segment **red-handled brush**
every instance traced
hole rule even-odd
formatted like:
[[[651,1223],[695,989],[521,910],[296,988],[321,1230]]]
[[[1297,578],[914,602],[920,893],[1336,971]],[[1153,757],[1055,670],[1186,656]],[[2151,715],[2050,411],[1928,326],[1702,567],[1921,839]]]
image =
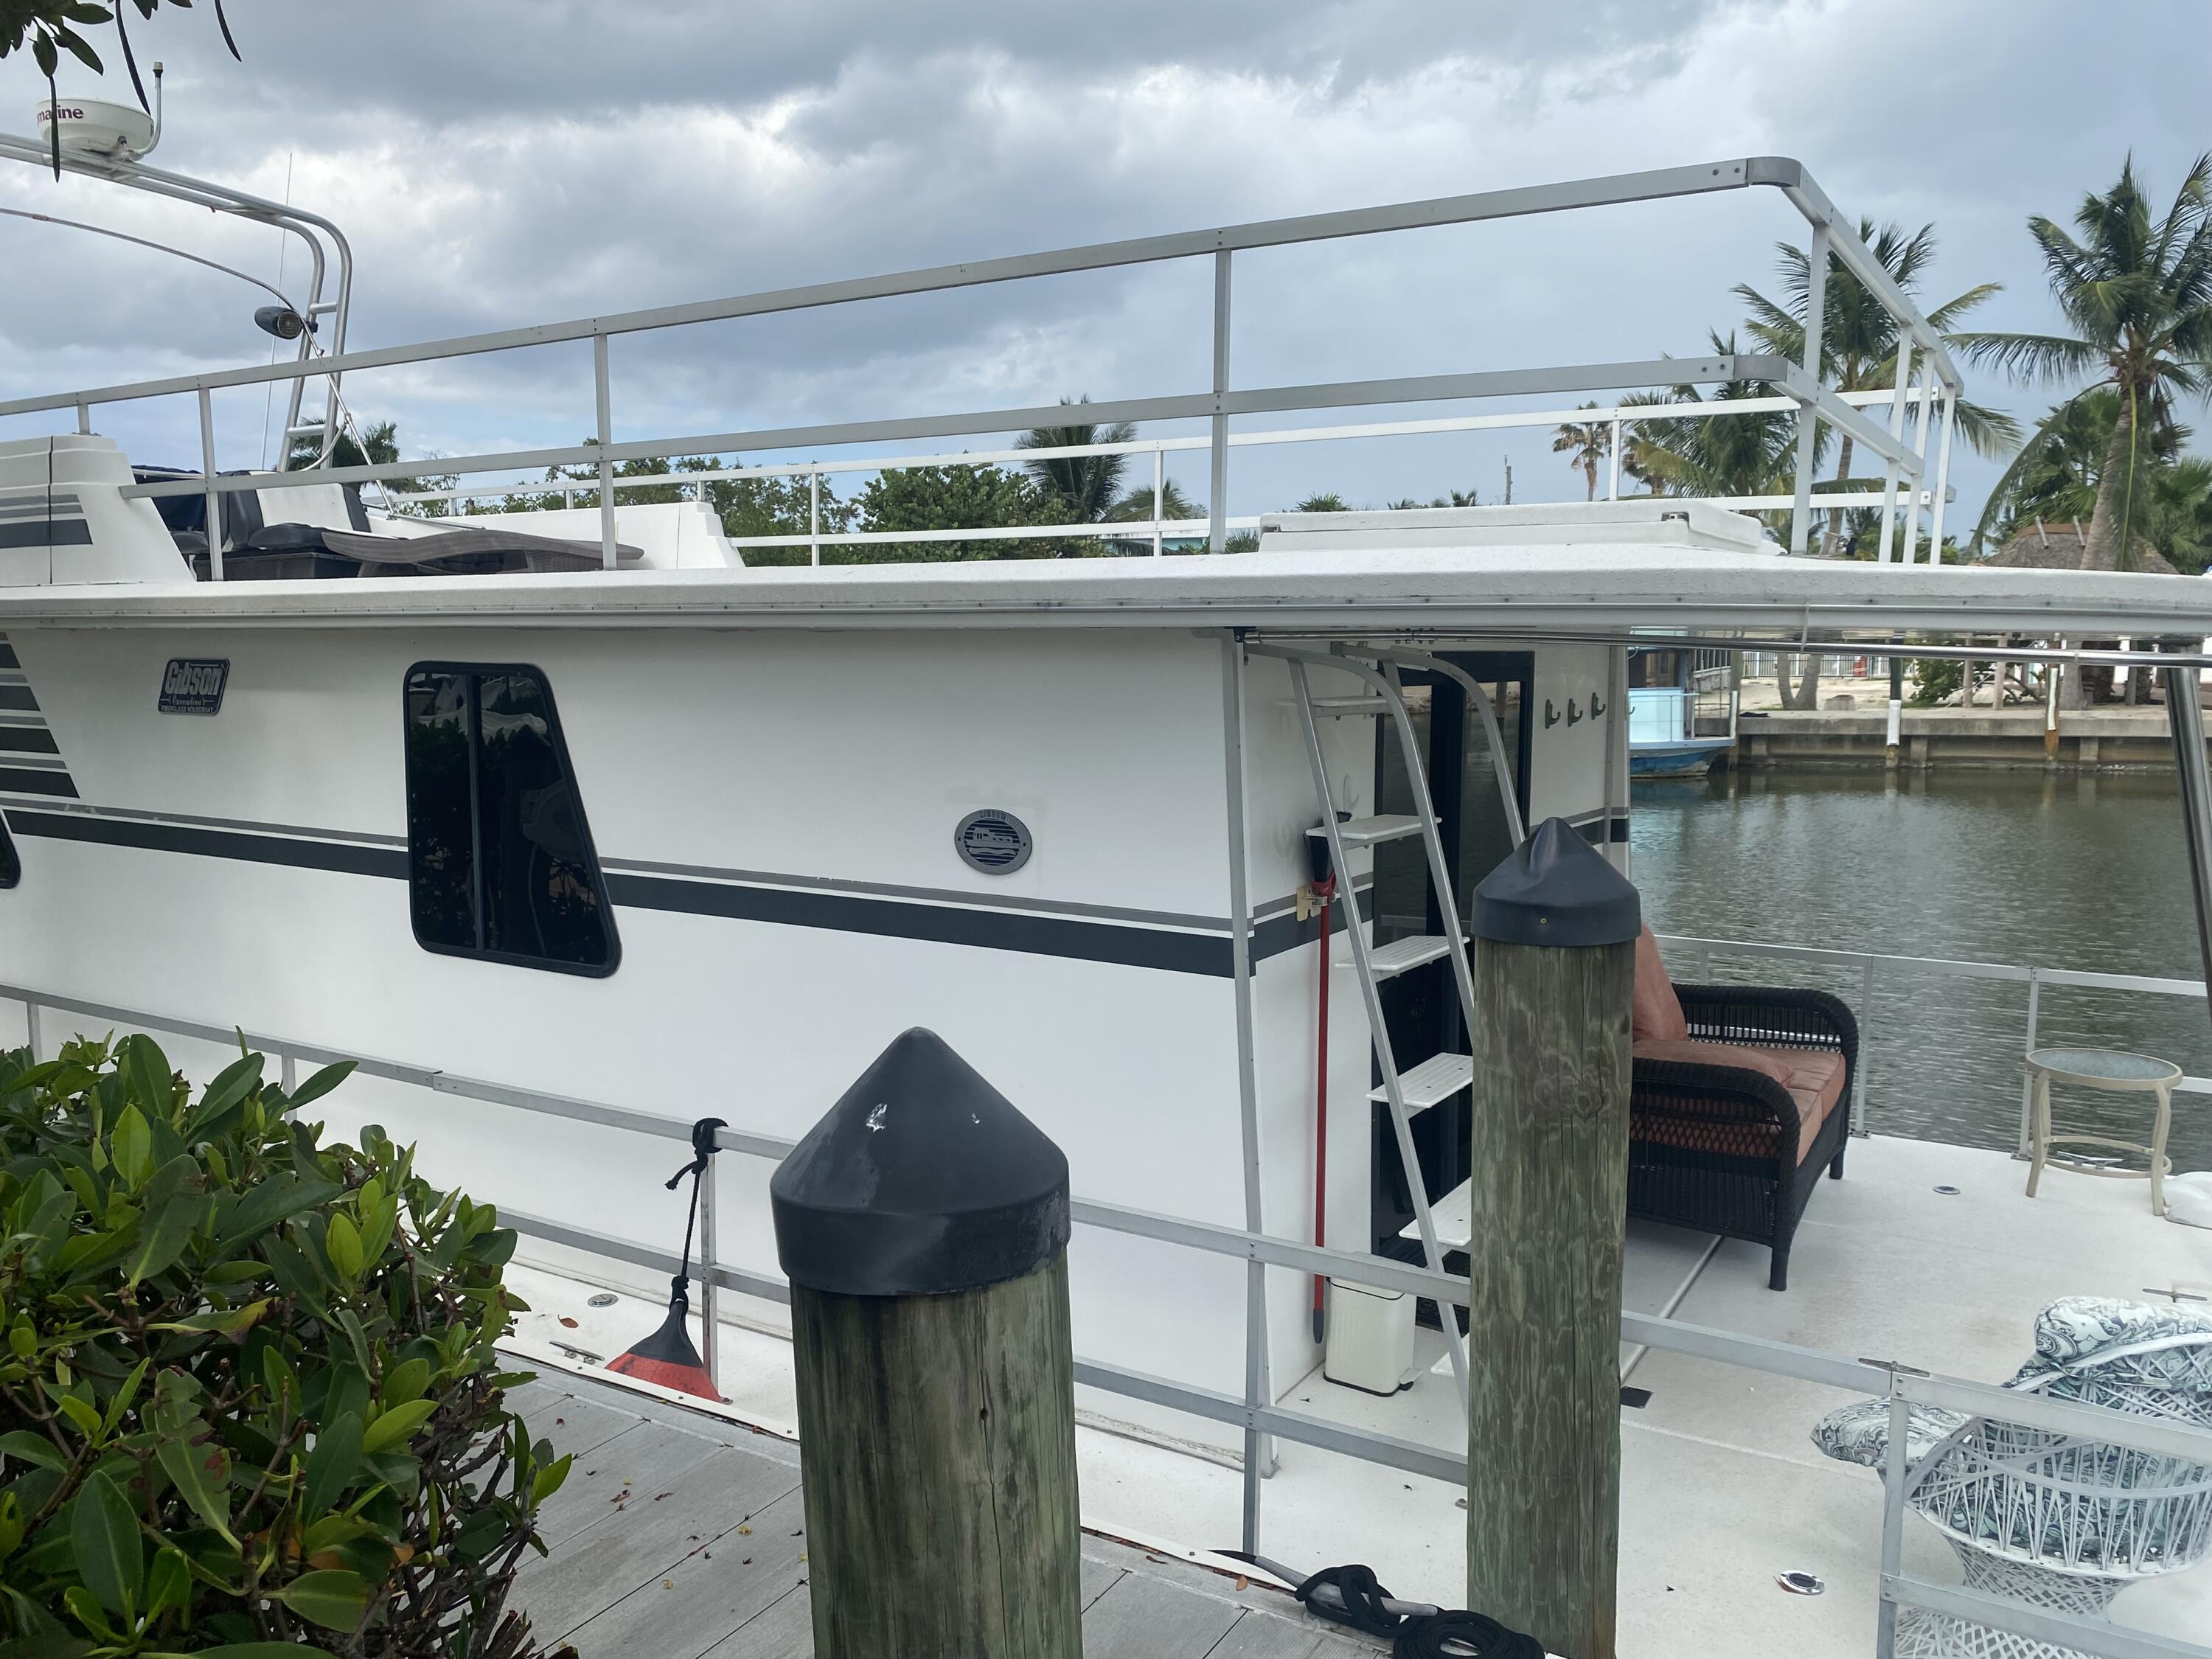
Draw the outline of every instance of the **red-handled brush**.
[[[665,1183],[671,1191],[689,1174],[693,1183],[680,1271],[672,1279],[667,1316],[655,1331],[608,1363],[609,1370],[720,1403],[721,1396],[688,1332],[690,1263],[699,1203],[700,1184],[718,1146],[714,1132],[726,1124],[722,1119],[702,1119],[692,1127],[693,1159]],[[704,1339],[712,1343],[715,1333],[708,1330]]]

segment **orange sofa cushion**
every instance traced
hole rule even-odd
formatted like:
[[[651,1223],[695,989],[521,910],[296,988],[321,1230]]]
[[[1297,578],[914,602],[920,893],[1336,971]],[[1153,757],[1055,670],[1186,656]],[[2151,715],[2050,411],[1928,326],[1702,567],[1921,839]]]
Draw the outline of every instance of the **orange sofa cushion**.
[[[1786,1090],[1798,1109],[1799,1128],[1796,1162],[1802,1164],[1826,1122],[1840,1101],[1845,1079],[1844,1055],[1832,1050],[1758,1047],[1690,1039],[1647,1039],[1638,1036],[1632,1047],[1634,1058],[1754,1070],[1775,1079]],[[1740,1129],[1705,1119],[1686,1119],[1658,1112],[1638,1116],[1632,1133],[1636,1138],[1704,1150],[1748,1152]]]
[[[1680,1004],[1666,971],[1651,928],[1647,925],[1643,927],[1637,941],[1632,1018],[1632,1040],[1639,1043],[1646,1040],[1678,1041],[1687,1039],[1687,1025]]]

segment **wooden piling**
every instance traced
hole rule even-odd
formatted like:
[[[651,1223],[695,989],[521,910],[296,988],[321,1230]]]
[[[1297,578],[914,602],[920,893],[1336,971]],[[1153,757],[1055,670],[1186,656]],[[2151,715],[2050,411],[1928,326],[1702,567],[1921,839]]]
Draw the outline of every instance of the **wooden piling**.
[[[1620,1498],[1619,1338],[1626,1188],[1634,947],[1641,923],[1637,891],[1573,827],[1552,818],[1477,888],[1471,945],[1475,994],[1471,1125],[1468,1605],[1533,1635],[1566,1659],[1613,1659]]]
[[[882,1655],[1080,1659],[1079,1537],[1066,1243],[1070,1231],[1066,1163],[1058,1148],[933,1033],[916,1030],[898,1037],[788,1157],[770,1183],[780,1258],[791,1283],[810,1588],[817,1659],[878,1659]]]

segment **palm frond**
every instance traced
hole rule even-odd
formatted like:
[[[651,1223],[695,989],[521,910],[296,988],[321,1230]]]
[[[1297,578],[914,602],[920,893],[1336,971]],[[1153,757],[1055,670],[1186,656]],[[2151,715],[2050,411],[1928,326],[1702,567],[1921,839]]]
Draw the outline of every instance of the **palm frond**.
[[[1972,362],[1986,364],[2027,380],[2067,377],[2086,372],[2102,362],[2104,353],[2090,342],[2069,337],[2007,332],[1957,334],[1953,342]]]

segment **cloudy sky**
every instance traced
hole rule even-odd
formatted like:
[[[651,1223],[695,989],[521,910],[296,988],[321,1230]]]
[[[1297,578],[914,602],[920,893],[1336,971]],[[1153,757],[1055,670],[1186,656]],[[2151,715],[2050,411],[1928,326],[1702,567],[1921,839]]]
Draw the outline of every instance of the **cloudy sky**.
[[[2212,140],[2203,95],[2212,51],[2201,0],[1588,0],[1576,6],[1464,0],[229,0],[244,64],[224,55],[204,7],[137,29],[139,59],[167,64],[168,129],[157,164],[314,208],[347,228],[360,261],[352,343],[372,346],[1056,246],[1748,155],[1798,156],[1846,211],[1937,228],[1942,250],[1923,300],[1999,280],[1987,326],[2044,328],[2055,321],[2021,222],[2109,184],[2128,150],[2163,191]],[[1243,385],[1692,355],[1740,319],[1733,284],[1773,282],[1773,242],[1803,232],[1781,198],[1764,191],[1256,253],[1238,259],[1232,374]],[[1203,389],[1211,272],[1196,262],[734,323],[616,343],[617,434],[640,437]],[[228,277],[64,228],[0,216],[0,397],[57,391],[266,358],[250,313],[264,296]],[[569,344],[445,368],[363,374],[348,390],[361,414],[397,416],[409,455],[577,441],[592,425],[588,349]],[[1516,500],[1579,498],[1583,484],[1541,437],[1482,434],[1240,452],[1229,505],[1248,514],[1332,488],[1359,504],[1468,486],[1497,501],[1510,461]],[[0,171],[0,204],[155,236],[279,282],[276,234],[92,183]],[[114,409],[99,421],[143,459],[197,463],[188,399]],[[219,398],[222,465],[255,465],[270,442],[263,395]],[[0,65],[0,130],[26,132],[43,86],[23,56]],[[2032,417],[2051,394],[1979,378],[1972,394]],[[1971,516],[1994,471],[1973,462],[1958,477]],[[100,92],[80,70],[64,92]],[[1176,470],[1201,495],[1202,465]],[[0,438],[46,429],[17,418]]]

